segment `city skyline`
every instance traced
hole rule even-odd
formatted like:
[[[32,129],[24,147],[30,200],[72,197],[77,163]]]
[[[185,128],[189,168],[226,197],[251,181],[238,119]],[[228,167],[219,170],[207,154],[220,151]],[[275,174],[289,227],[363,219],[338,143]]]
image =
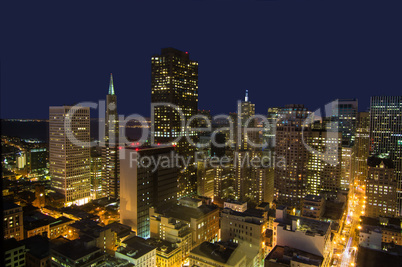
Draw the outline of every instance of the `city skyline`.
[[[0,22],[5,23],[1,73],[1,146],[3,226],[3,267],[43,266],[268,267],[284,266],[357,267],[402,266],[402,40],[399,36],[402,29],[402,1],[395,4],[383,1],[257,0],[171,1],[152,0],[112,3],[71,3],[39,2],[23,4],[5,3]]]

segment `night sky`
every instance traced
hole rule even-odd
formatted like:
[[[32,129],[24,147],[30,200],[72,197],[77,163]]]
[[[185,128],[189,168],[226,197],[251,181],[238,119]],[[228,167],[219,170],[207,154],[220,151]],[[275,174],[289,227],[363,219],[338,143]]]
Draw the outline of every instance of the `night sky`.
[[[257,113],[266,114],[268,107],[297,103],[304,104],[312,110],[322,106],[336,98],[358,98],[360,111],[367,110],[370,95],[402,95],[402,1],[341,1],[337,0],[303,1],[276,0],[272,1],[242,0],[124,1],[54,1],[8,1],[1,6],[1,118],[47,118],[49,106],[105,99],[108,88],[109,74],[113,73],[119,113],[127,115],[134,113],[149,116],[151,92],[151,56],[159,52],[162,47],[172,47],[189,52],[191,58],[199,62],[199,109],[210,109],[213,114],[235,112],[236,101],[243,98],[245,90],[249,90],[250,101],[256,104]],[[93,110],[91,116],[97,117],[97,111]]]

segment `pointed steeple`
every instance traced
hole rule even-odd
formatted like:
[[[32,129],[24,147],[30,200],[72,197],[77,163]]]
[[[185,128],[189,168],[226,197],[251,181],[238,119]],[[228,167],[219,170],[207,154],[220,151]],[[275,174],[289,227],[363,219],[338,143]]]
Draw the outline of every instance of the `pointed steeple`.
[[[108,94],[111,95],[115,95],[113,81],[113,77],[111,72],[110,77],[109,91]]]
[[[248,102],[248,90],[246,90],[245,98],[245,102]]]

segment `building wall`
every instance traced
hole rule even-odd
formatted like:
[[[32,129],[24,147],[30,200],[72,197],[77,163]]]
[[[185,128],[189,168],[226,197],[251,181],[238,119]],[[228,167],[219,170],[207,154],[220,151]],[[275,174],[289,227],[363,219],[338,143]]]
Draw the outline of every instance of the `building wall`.
[[[24,239],[23,217],[23,212],[22,207],[17,207],[12,209],[3,211],[4,221],[3,219],[4,238],[6,239],[10,238],[14,238],[18,241]]]
[[[4,252],[4,257],[5,267],[24,267],[26,264],[25,257],[26,253],[25,249],[25,245],[23,245],[21,246]]]
[[[90,113],[89,108],[83,108],[63,106],[61,107],[50,107],[49,112],[49,151],[50,173],[53,189],[65,197],[65,205],[68,206],[72,204],[81,205],[88,203],[90,199],[90,150],[89,146],[90,140]],[[73,144],[72,138],[68,136],[71,135],[82,143],[82,145]],[[68,121],[71,122],[71,131],[65,128]],[[74,112],[70,121],[68,111]]]
[[[393,168],[387,168],[384,164],[380,164],[378,167],[370,166],[368,168],[368,176],[366,180],[366,192],[367,200],[365,212],[366,212],[366,216],[371,217],[385,216],[387,217],[392,216],[396,216],[397,212],[397,187],[398,183],[395,177],[395,173]]]

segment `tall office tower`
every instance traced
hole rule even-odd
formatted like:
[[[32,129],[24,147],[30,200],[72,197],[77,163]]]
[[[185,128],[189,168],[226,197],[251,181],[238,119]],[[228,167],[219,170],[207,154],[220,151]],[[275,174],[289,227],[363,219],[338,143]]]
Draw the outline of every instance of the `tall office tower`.
[[[52,188],[57,192],[63,195],[65,206],[69,206],[73,204],[80,205],[86,204],[90,199],[90,118],[90,109],[86,107],[70,106],[49,107],[49,150],[50,172],[52,183]]]
[[[256,127],[256,121],[251,117],[255,115],[255,104],[250,103],[248,96],[248,91],[247,89],[244,101],[239,101],[238,105],[236,125],[236,148],[234,154],[235,162],[235,198],[238,200],[247,200],[256,198],[255,190],[257,186],[254,187],[254,181],[252,176],[252,172],[256,172],[256,168],[253,168],[250,163],[250,160],[261,155],[260,150],[253,146],[248,142],[258,143],[258,132],[253,131],[247,132],[247,129]]]
[[[189,118],[198,113],[198,62],[191,60],[188,53],[177,50],[173,48],[165,48],[161,50],[161,54],[152,57],[152,78],[151,76],[152,96],[151,101],[153,106],[152,115],[152,135],[155,143],[161,143],[165,144],[173,142],[175,138],[182,137],[176,145],[175,149],[178,154],[186,159],[194,157],[195,147],[191,146],[184,137],[186,134],[186,130],[181,124],[186,124]],[[181,170],[179,176],[179,198],[196,193],[196,175],[195,168],[192,166],[181,166]],[[196,139],[197,135],[195,131],[189,131],[188,134],[192,139]],[[181,111],[183,116],[179,115],[178,111],[174,110],[171,105],[177,106]]]
[[[397,180],[395,179],[394,162],[388,158],[374,156],[369,158],[367,162],[368,166],[368,174],[366,182],[366,190],[367,202],[365,212],[366,210],[366,216],[371,217],[380,217],[378,216],[392,217],[396,215],[397,209]]]
[[[268,124],[264,126],[263,137],[263,141],[268,144],[266,148],[264,148],[263,153],[268,154],[270,157],[274,152],[275,142],[276,130],[276,126],[279,115],[279,112],[281,108],[277,107],[270,107],[272,108],[268,108],[267,117]]]
[[[285,204],[292,207],[299,208],[306,193],[307,189],[307,166],[309,153],[302,140],[303,136],[306,140],[310,134],[310,130],[306,122],[309,112],[303,105],[287,105],[280,111],[276,131],[276,142],[275,149],[276,165],[281,161],[281,166],[275,166],[275,188],[277,192],[277,204]]]
[[[115,93],[112,73],[110,76],[109,90],[106,99],[106,107],[105,130],[105,137],[102,154],[104,167],[103,174],[103,183],[102,188],[105,196],[111,199],[117,199],[119,196],[119,155],[118,150],[119,126],[117,108],[117,98]]]
[[[398,189],[402,188],[402,96],[377,96],[371,97],[370,112],[370,136],[371,148],[370,155],[379,155],[384,154],[389,156],[391,160],[393,160],[395,167],[395,176],[398,182]],[[398,190],[398,215],[402,215],[402,192]]]
[[[342,146],[341,167],[341,189],[345,191],[350,189],[351,182],[352,183],[354,183],[353,178],[353,174],[352,169],[354,156],[353,153],[353,148],[351,147],[346,146]]]
[[[30,174],[32,174],[43,173],[47,168],[47,163],[48,153],[47,148],[34,148],[30,150],[29,157],[29,170]]]
[[[214,197],[214,183],[216,172],[216,168],[213,168],[216,166],[211,166],[209,162],[209,159],[204,160],[206,161],[201,161],[197,162],[197,195],[212,198]]]
[[[102,153],[99,153],[95,146],[91,149],[91,161],[90,165],[91,173],[91,199],[97,199],[105,196],[104,192],[105,193],[102,189],[102,184],[103,164],[104,160],[102,156]]]
[[[258,132],[248,132],[248,133],[243,130],[246,128],[255,128],[256,126],[255,120],[249,118],[255,115],[255,104],[250,103],[248,96],[248,90],[246,90],[245,101],[238,101],[238,108],[237,113],[238,111],[237,128],[237,150],[250,150],[254,149],[248,143],[249,138],[251,142],[256,142],[256,139]]]
[[[327,131],[323,128],[321,129],[313,129],[307,140],[307,144],[312,147],[315,151],[309,155],[308,164],[307,183],[308,185],[307,190],[307,194],[314,195],[320,195],[326,193],[327,195],[336,196],[338,190],[340,190],[341,184],[341,167],[342,137],[341,133]]]
[[[338,128],[342,135],[342,145],[347,147],[351,147],[354,145],[355,135],[357,123],[358,103],[358,99],[338,99],[333,103],[337,103],[332,107],[334,108],[333,115],[334,119],[338,122]]]
[[[165,204],[177,202],[177,169],[172,161],[173,146],[158,146],[156,147],[141,147],[133,148],[129,147],[124,150],[125,156],[120,163],[120,222],[131,227],[140,237],[146,238],[150,237],[149,207],[153,207],[157,208]]]
[[[367,159],[369,156],[370,141],[369,134],[370,119],[369,112],[358,112],[358,121],[356,131],[356,135],[355,144],[353,148],[354,152],[353,163],[353,172],[355,179],[360,185],[364,184],[367,177]]]

